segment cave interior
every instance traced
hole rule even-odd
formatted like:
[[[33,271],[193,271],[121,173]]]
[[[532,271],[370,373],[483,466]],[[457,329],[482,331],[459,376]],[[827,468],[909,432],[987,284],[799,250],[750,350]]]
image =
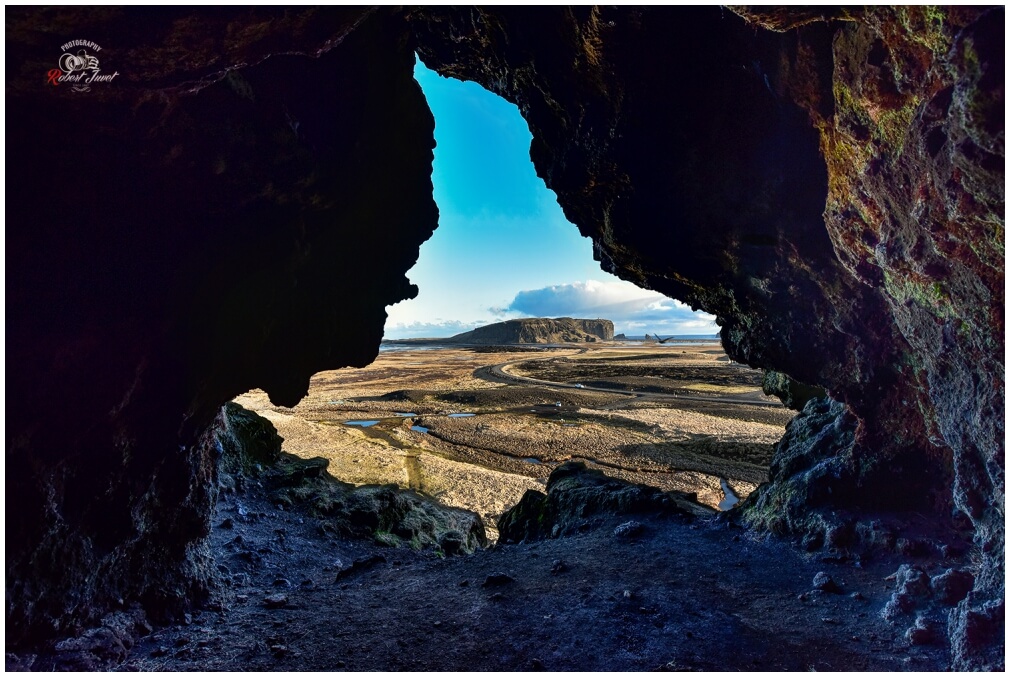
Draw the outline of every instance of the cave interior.
[[[1002,7],[732,8],[494,8],[14,8],[7,10],[7,265],[6,650],[33,652],[93,625],[125,603],[138,603],[154,622],[168,622],[205,603],[217,571],[207,543],[221,475],[219,437],[227,401],[259,387],[278,405],[296,405],[317,371],[369,364],[376,357],[388,306],[418,293],[405,275],[439,222],[431,182],[434,119],[412,74],[415,54],[441,75],[475,82],[518,106],[533,135],[530,159],[572,223],[590,239],[603,270],[717,316],[724,347],[733,360],[827,390],[829,398],[801,411],[775,452],[769,481],[736,511],[745,529],[843,551],[906,547],[877,539],[872,525],[881,515],[926,514],[953,570],[970,575],[970,588],[949,603],[944,630],[953,669],[1002,669],[1005,642],[1004,325],[1004,11]],[[49,77],[69,41],[86,37],[106,76],[85,86]],[[948,528],[970,534],[966,548],[941,542]]]

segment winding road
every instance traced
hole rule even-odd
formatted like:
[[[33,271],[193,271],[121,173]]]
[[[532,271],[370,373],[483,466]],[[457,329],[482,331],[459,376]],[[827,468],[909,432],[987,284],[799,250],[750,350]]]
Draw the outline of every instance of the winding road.
[[[504,368],[527,362],[552,359],[556,356],[552,355],[546,357],[520,358],[476,369],[473,373],[474,377],[495,383],[535,385],[566,389],[601,392],[647,398],[681,401],[706,402],[775,408],[782,408],[783,404],[776,402],[767,402],[738,398],[723,398],[681,395],[666,393],[649,392],[581,385],[550,381],[515,375],[509,372]],[[588,349],[582,348],[575,355],[585,353]]]

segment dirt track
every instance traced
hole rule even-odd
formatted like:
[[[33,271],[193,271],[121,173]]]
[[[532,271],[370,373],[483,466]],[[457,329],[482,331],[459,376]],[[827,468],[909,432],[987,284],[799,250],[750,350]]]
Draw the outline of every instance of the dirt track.
[[[773,449],[792,413],[760,392],[760,373],[729,362],[715,343],[684,346],[600,346],[550,349],[539,353],[476,350],[461,348],[383,352],[370,367],[316,374],[308,397],[294,409],[272,407],[262,392],[251,392],[235,400],[271,420],[285,439],[285,452],[329,458],[332,475],[355,484],[392,483],[433,496],[445,504],[477,511],[491,528],[502,511],[518,501],[527,489],[540,488],[552,469],[567,460],[578,459],[628,481],[697,493],[700,501],[716,508],[728,498],[722,479],[735,494],[743,498],[764,480]],[[367,428],[345,424],[348,420],[378,421]]]

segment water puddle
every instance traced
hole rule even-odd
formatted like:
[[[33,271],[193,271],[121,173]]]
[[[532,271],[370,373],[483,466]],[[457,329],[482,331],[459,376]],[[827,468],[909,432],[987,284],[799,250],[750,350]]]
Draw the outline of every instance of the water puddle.
[[[729,485],[725,479],[720,478],[720,482],[724,495],[724,499],[719,503],[718,508],[720,511],[724,511],[728,510],[737,504],[740,500],[738,496]]]
[[[475,413],[451,413],[447,415],[450,418],[455,418],[472,417],[476,415]]]
[[[418,416],[416,415],[418,414],[411,412],[394,412],[395,415],[399,417],[409,418]]]
[[[429,433],[429,428],[418,425],[414,425],[409,428],[413,431],[421,433]]]
[[[377,420],[347,420],[343,422],[345,425],[363,427],[369,427],[377,424],[380,422]]]
[[[544,463],[539,459],[531,457],[529,457],[522,459],[522,460],[527,463],[538,465],[542,465]]]

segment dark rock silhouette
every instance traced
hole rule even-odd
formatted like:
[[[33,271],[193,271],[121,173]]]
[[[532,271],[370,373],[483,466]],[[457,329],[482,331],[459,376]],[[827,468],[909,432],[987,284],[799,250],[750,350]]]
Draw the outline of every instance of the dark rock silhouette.
[[[251,9],[238,18],[225,12],[26,10],[9,15],[8,39],[16,62],[31,74],[11,85],[9,160],[21,168],[8,181],[8,220],[25,225],[7,234],[9,347],[8,400],[7,506],[19,518],[7,524],[7,643],[49,636],[92,621],[123,600],[141,600],[153,619],[178,618],[203,595],[215,569],[204,544],[216,495],[218,450],[206,433],[225,401],[257,385],[279,403],[293,404],[306,393],[309,377],[321,369],[368,364],[378,352],[387,305],[417,294],[404,275],[437,224],[430,180],[433,120],[413,76],[408,26],[396,13],[358,9],[296,13]],[[73,26],[74,38],[90,34],[102,47],[101,66],[123,73],[113,84],[84,93],[45,84],[44,66],[55,65],[61,43],[53,25]],[[221,70],[242,62],[249,68]]]
[[[697,8],[141,9],[68,7],[10,9],[7,26],[7,458],[7,618],[8,648],[66,634],[132,602],[156,619],[176,619],[203,596],[214,573],[205,542],[218,484],[218,449],[210,432],[226,400],[260,386],[279,404],[295,404],[317,370],[366,364],[376,356],[387,306],[417,293],[404,275],[437,223],[430,179],[433,120],[411,75],[415,51],[443,75],[475,81],[518,105],[531,128],[533,164],[606,270],[717,315],[724,345],[732,359],[826,389],[832,400],[811,400],[778,448],[772,482],[741,508],[748,523],[839,548],[867,531],[860,515],[914,511],[944,522],[967,520],[974,534],[973,584],[947,624],[955,669],[999,669],[1004,663],[1004,10],[1000,8],[701,9]],[[46,81],[65,41],[82,35],[101,43],[101,68],[121,74],[82,93]],[[913,632],[915,641],[934,640],[932,624]]]
[[[778,397],[785,406],[801,412],[809,400],[826,396],[824,389],[816,386],[809,386],[799,382],[785,374],[773,371],[767,371],[763,380],[762,387],[764,394]]]
[[[677,514],[689,517],[711,515],[712,510],[696,503],[696,496],[675,492],[663,492],[652,487],[633,484],[604,475],[601,471],[587,468],[582,462],[569,462],[560,466],[552,472],[548,480],[546,494],[533,490],[528,490],[518,504],[503,514],[497,524],[500,540],[505,543],[559,537],[591,526],[590,521],[603,515],[644,513]]]
[[[724,348],[735,361],[787,374],[799,382],[823,387],[840,403],[854,438],[813,493],[822,498],[818,509],[799,498],[782,500],[778,509],[798,511],[775,518],[798,535],[820,519],[833,523],[836,510],[921,510],[945,520],[952,509],[971,518],[986,570],[957,614],[978,614],[986,628],[1004,596],[1003,318],[1003,9],[878,8],[821,12],[738,8],[739,17],[715,8],[684,10],[555,8],[532,15],[526,9],[461,9],[415,15],[420,53],[426,64],[449,76],[476,81],[518,105],[533,131],[532,160],[570,219],[592,240],[603,269],[718,315]],[[989,654],[955,639],[955,667],[1000,666],[1001,643]],[[780,474],[773,484],[794,482]]]
[[[609,320],[598,319],[594,320],[565,318],[524,318],[491,324],[452,337],[446,342],[467,344],[490,345],[521,343],[580,343],[614,339],[614,324]]]

